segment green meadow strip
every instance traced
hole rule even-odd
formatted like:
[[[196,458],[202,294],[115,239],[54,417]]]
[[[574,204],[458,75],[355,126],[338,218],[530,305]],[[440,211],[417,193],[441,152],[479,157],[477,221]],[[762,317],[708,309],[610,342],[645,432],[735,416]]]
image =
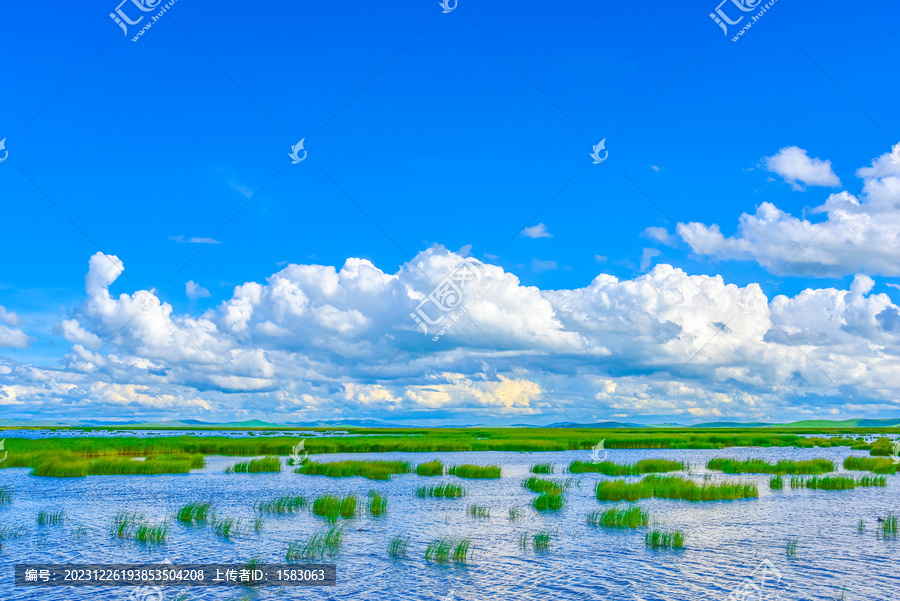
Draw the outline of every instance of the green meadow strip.
[[[393,474],[404,474],[410,472],[410,463],[402,461],[372,461],[350,460],[330,463],[320,463],[312,461],[308,461],[295,470],[295,473],[307,475],[318,475],[332,477],[347,477],[360,476],[375,480],[388,480]]]
[[[772,464],[760,459],[739,460],[720,458],[713,458],[707,464],[707,468],[729,474],[752,473],[775,474],[792,474],[796,475],[807,474],[821,474],[835,471],[833,461],[825,459],[816,459],[799,461],[787,460],[782,460]]]
[[[480,466],[468,464],[463,464],[448,467],[448,474],[462,478],[477,479],[495,479],[501,477],[501,468],[495,465],[485,466]]]
[[[691,501],[705,501],[732,500],[758,497],[758,490],[756,484],[727,482],[715,484],[706,482],[699,484],[678,476],[664,476],[649,475],[640,481],[632,483],[621,480],[597,482],[596,497],[602,501],[634,501],[646,498],[680,499]]]
[[[684,470],[684,463],[675,461],[659,459],[645,459],[632,464],[619,464],[607,461],[599,462],[591,462],[573,461],[569,467],[570,473],[600,473],[612,476],[628,476],[641,475],[649,473],[661,473]]]
[[[896,474],[899,464],[892,459],[881,457],[855,457],[851,456],[846,458],[843,463],[843,469],[857,471],[867,471],[878,474]]]

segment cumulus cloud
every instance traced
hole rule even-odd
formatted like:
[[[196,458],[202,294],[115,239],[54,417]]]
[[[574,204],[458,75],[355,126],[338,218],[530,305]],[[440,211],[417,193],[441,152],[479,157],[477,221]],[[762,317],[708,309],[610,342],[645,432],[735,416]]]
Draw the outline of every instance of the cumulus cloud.
[[[830,161],[816,158],[810,158],[805,150],[795,146],[781,148],[777,154],[764,158],[766,169],[779,175],[796,190],[804,190],[804,185],[836,187],[840,185],[840,180],[833,172]]]
[[[897,409],[900,309],[886,294],[874,294],[875,279],[860,273],[848,288],[820,288],[768,299],[757,284],[738,287],[717,276],[693,275],[661,263],[642,275],[623,280],[602,272],[583,288],[548,290],[523,285],[513,272],[434,246],[390,274],[365,259],[349,258],[342,267],[291,263],[265,279],[236,286],[230,298],[199,315],[179,314],[148,289],[111,296],[109,288],[125,269],[118,257],[96,253],[89,261],[84,301],[56,327],[71,345],[61,369],[46,369],[0,359],[0,403],[25,413],[51,400],[55,416],[115,415],[128,417],[308,420],[366,416],[384,419],[440,419],[469,423],[496,420],[545,422],[593,419],[630,419],[636,414],[667,419],[779,419],[835,413],[857,415]]]
[[[534,226],[527,227],[522,230],[522,235],[526,236],[526,237],[535,239],[538,238],[548,238],[553,236],[547,231],[545,224],[541,223]]]
[[[737,231],[733,236],[725,236],[717,224],[688,223],[678,225],[678,232],[697,254],[707,254],[721,259],[754,260],[772,272],[819,277],[840,277],[861,272],[891,276],[900,275],[900,253],[895,252],[900,244],[900,165],[893,165],[886,153],[874,161],[872,166],[858,170],[857,175],[865,180],[861,196],[857,197],[845,191],[832,194],[822,204],[811,211],[812,215],[825,215],[823,220],[813,220],[794,216],[769,202],[760,203],[753,215],[745,213],[740,216]]]
[[[206,298],[211,296],[209,291],[203,287],[191,280],[191,281],[186,282],[186,294],[188,298],[192,299]]]
[[[658,242],[667,246],[674,247],[678,240],[676,236],[669,234],[666,228],[653,226],[647,228],[642,232],[642,236]]]

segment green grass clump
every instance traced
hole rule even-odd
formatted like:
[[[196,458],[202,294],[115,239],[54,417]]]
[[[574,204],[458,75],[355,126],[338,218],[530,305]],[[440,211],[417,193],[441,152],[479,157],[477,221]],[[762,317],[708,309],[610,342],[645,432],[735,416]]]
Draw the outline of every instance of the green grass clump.
[[[823,477],[814,477],[806,479],[794,477],[791,478],[791,488],[804,488],[826,490],[846,490],[853,489],[857,487],[883,487],[887,485],[886,477],[882,476],[864,476],[854,480],[852,477],[840,476],[825,476]]]
[[[137,525],[143,520],[142,514],[123,512],[119,512],[113,519],[111,530],[112,535],[119,538],[130,538],[132,533]]]
[[[571,473],[601,473],[612,476],[631,476],[652,473],[661,473],[684,470],[684,463],[660,459],[648,459],[639,461],[634,464],[617,464],[609,461],[597,462],[591,462],[573,461],[568,468]]]
[[[549,532],[545,531],[541,531],[533,536],[533,546],[535,551],[540,552],[545,552],[549,550],[550,536]]]
[[[350,460],[330,463],[320,463],[312,461],[308,461],[295,470],[295,473],[307,475],[320,475],[332,477],[346,477],[361,476],[369,479],[380,480],[388,480],[392,475],[397,474],[410,473],[410,463],[402,461],[370,461]]]
[[[452,561],[465,564],[471,552],[471,543],[470,539],[463,539],[459,540],[451,539],[437,539],[428,544],[425,555],[427,561],[438,563],[446,563]]]
[[[467,515],[471,517],[484,518],[490,518],[490,510],[489,508],[477,505],[471,505],[467,507]]]
[[[289,495],[266,501],[258,502],[254,508],[261,513],[266,513],[283,514],[292,513],[308,506],[308,500],[301,496],[295,496]]]
[[[343,527],[333,526],[326,531],[322,531],[315,533],[311,539],[304,543],[296,542],[290,542],[286,554],[286,560],[300,560],[323,559],[327,554],[330,558],[338,555],[344,534]]]
[[[793,538],[788,540],[786,547],[786,555],[789,557],[796,557],[797,548],[798,540],[797,538]]]
[[[537,478],[533,476],[523,482],[523,486],[536,493],[549,492],[563,492],[567,487],[567,483],[561,483],[545,479]]]
[[[444,472],[444,467],[441,461],[437,460],[434,460],[426,463],[420,464],[415,468],[418,476],[442,476]]]
[[[12,490],[8,488],[4,487],[0,487],[0,504],[8,504],[12,502]]]
[[[495,465],[487,466],[479,466],[467,464],[457,465],[448,467],[448,474],[462,478],[492,479],[501,477],[501,468]]]
[[[313,513],[318,516],[323,517],[333,522],[339,517],[350,518],[354,516],[356,512],[357,500],[356,496],[351,495],[341,498],[330,495],[325,495],[317,498],[313,503]]]
[[[212,528],[215,534],[221,538],[229,539],[240,535],[240,520],[231,517],[220,519],[213,516],[211,523]]]
[[[550,474],[554,473],[554,469],[552,464],[548,463],[542,464],[536,464],[531,466],[531,473],[538,474]]]
[[[716,484],[705,482],[699,485],[692,481],[678,476],[664,476],[648,475],[639,482],[631,483],[620,480],[598,482],[596,489],[596,497],[602,501],[633,501],[645,498],[655,498],[678,499],[693,501],[733,500],[758,497],[757,485],[750,483],[736,483],[728,482]]]
[[[865,520],[861,518],[858,522],[858,532],[861,533],[865,532],[866,527]]]
[[[679,531],[656,531],[646,532],[645,539],[645,546],[651,549],[679,549],[683,547],[684,539],[683,533]]]
[[[138,525],[134,533],[134,539],[140,542],[163,543],[167,539],[169,531],[169,527],[167,523],[157,525],[145,524]]]
[[[251,473],[274,472],[280,472],[282,468],[282,464],[280,458],[275,456],[268,456],[263,458],[259,458],[237,463],[226,470],[227,473]]]
[[[587,521],[588,525],[595,526],[599,526],[601,521],[602,515],[601,511],[597,510],[592,510],[587,516]]]
[[[369,513],[373,516],[382,516],[386,511],[387,499],[374,490],[368,492],[369,502]]]
[[[421,487],[417,489],[416,496],[420,498],[427,498],[431,497],[438,498],[458,498],[466,495],[466,491],[461,486],[448,483],[430,487]]]
[[[843,463],[844,469],[858,471],[869,471],[878,474],[896,474],[899,464],[890,459],[882,457],[847,457]]]
[[[186,524],[194,524],[207,521],[210,515],[212,505],[208,502],[202,503],[191,503],[180,508],[176,514],[176,519],[180,522]]]
[[[160,543],[165,542],[169,532],[169,526],[167,522],[157,525],[153,525],[146,522],[143,515],[138,513],[118,512],[114,518],[111,528],[112,535],[118,538],[131,539],[143,542]]]
[[[775,490],[782,490],[784,487],[784,481],[781,475],[777,475],[770,478],[770,489]]]
[[[2,526],[0,526],[0,541],[9,540],[13,540],[21,537],[26,535],[28,531],[24,526],[19,526],[14,528]]]
[[[739,460],[719,458],[713,458],[707,464],[707,469],[720,471],[731,474],[748,473],[783,474],[820,474],[834,471],[834,465],[832,461],[825,459],[816,459],[800,461],[782,460],[772,464],[760,459],[752,459],[743,461]]]
[[[37,525],[58,525],[64,523],[66,520],[66,516],[64,510],[52,511],[40,510],[37,516]]]
[[[510,521],[515,521],[518,517],[520,512],[519,508],[515,507],[512,507],[508,509],[508,516]]]
[[[542,492],[538,497],[533,500],[532,504],[535,510],[540,511],[555,511],[561,509],[565,502],[564,495],[560,492]]]
[[[409,543],[408,537],[397,536],[391,539],[388,546],[388,555],[395,558],[404,557],[406,556]]]
[[[892,537],[896,537],[900,528],[900,524],[898,524],[898,518],[892,514],[889,514],[880,524],[880,534],[885,537],[891,536]]]
[[[627,509],[610,509],[603,512],[599,519],[599,525],[608,528],[631,528],[648,527],[650,514],[639,507],[632,507]]]

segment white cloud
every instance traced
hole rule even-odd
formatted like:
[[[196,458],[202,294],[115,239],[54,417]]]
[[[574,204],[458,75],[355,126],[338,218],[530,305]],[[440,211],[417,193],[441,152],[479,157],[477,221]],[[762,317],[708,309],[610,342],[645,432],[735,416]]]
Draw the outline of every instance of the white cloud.
[[[220,244],[221,242],[216,240],[212,238],[198,237],[194,237],[186,238],[182,234],[177,236],[169,236],[169,240],[179,243],[200,244]]]
[[[641,235],[644,237],[651,239],[668,246],[674,247],[678,239],[673,235],[669,234],[666,228],[653,226],[655,227],[647,227]]]
[[[721,259],[754,260],[769,270],[786,275],[807,275],[817,277],[840,277],[861,272],[894,276],[900,275],[900,254],[896,250],[900,245],[900,165],[892,166],[886,154],[873,161],[873,167],[860,169],[857,174],[866,179],[862,195],[858,198],[844,191],[832,194],[822,204],[811,211],[813,215],[824,214],[826,219],[814,222],[808,219],[796,217],[780,209],[770,202],[761,203],[754,214],[741,214],[736,234],[725,237],[718,226],[699,223],[678,224],[677,231],[697,254],[707,254]]]
[[[553,236],[547,231],[545,224],[539,223],[538,225],[527,227],[522,230],[522,235],[526,236],[526,237],[535,239],[538,238],[549,238]]]
[[[643,272],[647,271],[651,264],[653,259],[654,258],[662,254],[658,249],[650,248],[644,248],[642,252],[642,256],[640,266],[640,271]]]
[[[211,296],[209,291],[203,287],[191,280],[191,281],[186,282],[186,294],[189,299],[193,299],[206,298]]]
[[[766,169],[779,175],[796,190],[804,190],[803,185],[839,187],[841,182],[833,172],[830,161],[816,158],[810,158],[805,150],[795,146],[782,148],[776,155],[764,158]]]

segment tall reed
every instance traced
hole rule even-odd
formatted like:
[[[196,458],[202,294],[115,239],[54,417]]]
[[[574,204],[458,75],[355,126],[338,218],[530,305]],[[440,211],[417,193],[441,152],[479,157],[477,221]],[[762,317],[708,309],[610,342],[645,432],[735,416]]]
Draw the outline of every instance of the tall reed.
[[[799,461],[789,460],[782,460],[772,464],[760,459],[739,460],[722,458],[713,458],[707,464],[707,468],[731,474],[748,473],[783,474],[820,474],[834,471],[834,465],[832,461],[825,459],[816,459]]]
[[[444,467],[441,461],[437,460],[434,460],[429,462],[417,465],[416,470],[417,475],[422,476],[442,476],[444,472]]]
[[[716,484],[706,482],[699,484],[678,476],[663,476],[650,475],[638,482],[630,483],[621,480],[611,481],[602,481],[597,484],[596,495],[599,501],[633,501],[645,498],[681,499],[691,501],[705,501],[732,500],[758,497],[758,490],[756,484],[727,482]]]
[[[296,473],[307,475],[319,475],[331,477],[346,477],[361,476],[365,478],[377,480],[388,480],[392,475],[408,473],[410,469],[410,463],[402,461],[371,461],[350,460],[330,463],[320,463],[312,461],[308,461],[295,470]]]
[[[448,474],[462,478],[479,479],[493,479],[501,477],[501,468],[495,465],[485,466],[480,466],[467,464],[461,465],[453,465],[448,468]]]

